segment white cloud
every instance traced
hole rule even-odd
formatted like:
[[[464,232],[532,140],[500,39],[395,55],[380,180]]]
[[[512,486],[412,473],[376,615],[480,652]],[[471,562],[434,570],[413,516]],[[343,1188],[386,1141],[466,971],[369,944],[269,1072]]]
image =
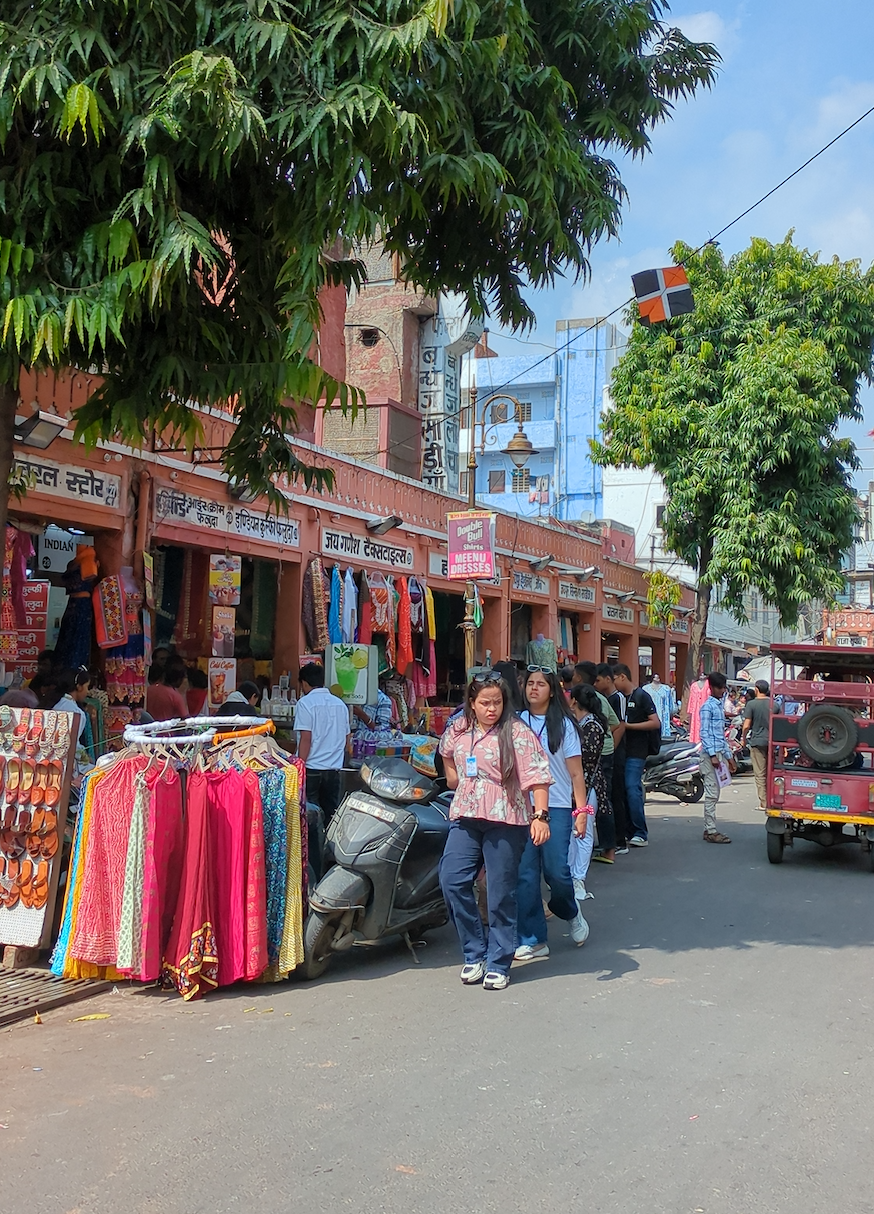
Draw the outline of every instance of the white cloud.
[[[738,41],[737,33],[740,23],[739,21],[728,23],[716,12],[710,10],[701,12],[683,15],[671,14],[667,17],[667,23],[680,28],[685,35],[693,41],[714,43],[724,60],[733,51]]]

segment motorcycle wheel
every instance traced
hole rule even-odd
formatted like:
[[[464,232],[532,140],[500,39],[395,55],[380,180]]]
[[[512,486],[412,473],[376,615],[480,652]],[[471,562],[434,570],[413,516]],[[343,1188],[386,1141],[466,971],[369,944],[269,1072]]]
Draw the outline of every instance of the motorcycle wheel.
[[[691,783],[683,786],[684,790],[683,795],[677,794],[680,801],[684,803],[696,803],[702,799],[704,792],[704,784],[703,779],[700,775],[696,775]]]
[[[304,943],[305,959],[297,972],[305,981],[319,979],[325,972],[334,956],[331,946],[339,926],[339,919],[312,910],[307,919],[304,932]]]

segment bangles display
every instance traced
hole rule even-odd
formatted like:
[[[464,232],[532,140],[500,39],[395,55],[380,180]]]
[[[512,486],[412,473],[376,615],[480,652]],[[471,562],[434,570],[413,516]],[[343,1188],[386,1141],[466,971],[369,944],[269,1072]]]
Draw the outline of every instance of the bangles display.
[[[47,909],[56,881],[52,881],[54,862],[59,852],[69,792],[72,743],[78,724],[72,713],[0,707],[0,944],[38,945]]]

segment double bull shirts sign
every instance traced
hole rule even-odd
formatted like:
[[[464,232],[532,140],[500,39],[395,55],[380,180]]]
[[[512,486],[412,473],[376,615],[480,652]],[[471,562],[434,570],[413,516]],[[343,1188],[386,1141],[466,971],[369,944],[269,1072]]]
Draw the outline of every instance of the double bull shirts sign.
[[[495,578],[496,572],[495,549],[495,513],[480,511],[467,511],[447,513],[448,535],[448,566],[447,575],[450,580],[470,580]]]

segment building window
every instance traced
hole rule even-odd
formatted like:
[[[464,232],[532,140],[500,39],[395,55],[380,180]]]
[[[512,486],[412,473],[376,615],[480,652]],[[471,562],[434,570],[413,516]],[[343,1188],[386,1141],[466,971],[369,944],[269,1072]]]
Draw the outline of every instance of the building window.
[[[531,422],[532,410],[531,402],[519,402],[519,409],[515,411],[514,417],[521,422]]]
[[[493,404],[490,412],[492,424],[504,423],[508,421],[508,405],[506,401]]]
[[[459,490],[461,494],[468,494],[469,472],[464,471],[459,474]]]
[[[506,489],[506,471],[503,469],[489,471],[489,493],[505,493]]]
[[[664,518],[666,507],[664,504],[656,506],[656,512],[655,525],[657,529],[662,530],[664,529]]]
[[[750,598],[750,618],[751,622],[756,623],[758,622],[759,612],[759,596],[757,592],[753,591]]]
[[[462,431],[468,431],[470,426],[470,408],[468,406],[461,409],[459,415],[459,426]]]
[[[512,483],[511,492],[516,493],[527,493],[530,489],[530,471],[527,467],[522,469],[515,469],[512,474]]]
[[[376,346],[380,339],[380,334],[377,328],[362,328],[360,332],[360,338],[361,344],[367,348],[372,348]]]

